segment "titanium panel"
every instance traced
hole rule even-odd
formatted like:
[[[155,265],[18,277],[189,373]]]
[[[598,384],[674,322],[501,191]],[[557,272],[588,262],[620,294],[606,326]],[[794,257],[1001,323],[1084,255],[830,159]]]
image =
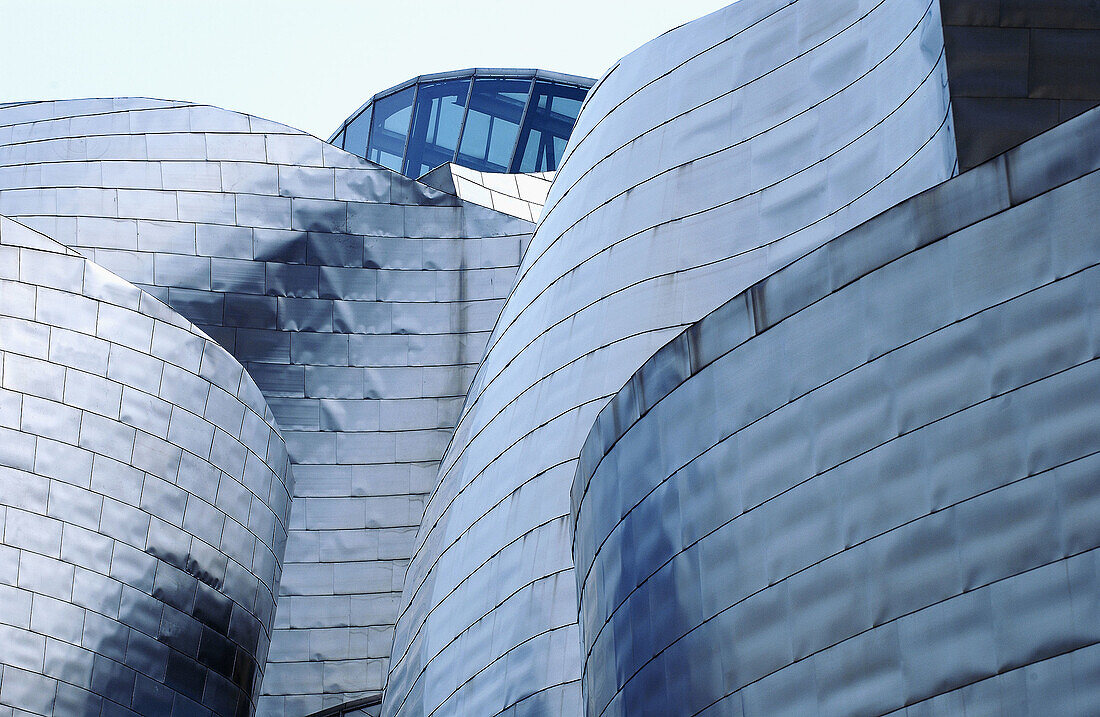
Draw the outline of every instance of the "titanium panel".
[[[960,165],[964,171],[1100,103],[1100,76],[1096,71],[1100,58],[1100,9],[1095,4],[1073,0],[941,0],[948,70]]]
[[[259,714],[303,714],[379,694],[386,681],[390,637],[414,533],[457,413],[455,403],[464,396],[529,237],[532,224],[459,199],[338,150],[295,129],[216,108],[142,100],[80,100],[0,107],[0,203],[26,223],[53,235],[161,298],[232,353],[258,385],[281,423],[304,501],[291,512],[286,564]],[[169,406],[148,402],[130,387],[146,389],[147,375],[132,368],[150,351],[171,355],[169,335],[100,314],[133,351],[108,363],[108,378],[124,385],[121,396],[91,392],[80,382],[70,388],[90,400],[116,401],[147,432],[194,447],[206,442],[216,469],[248,482],[253,466],[214,425],[239,418],[197,401],[187,369],[166,371],[152,394],[187,409],[197,420],[177,419]],[[273,531],[241,493],[221,492],[205,498],[248,530]],[[57,325],[94,334],[95,311],[41,297],[37,303]],[[159,494],[154,507],[200,525],[212,519]],[[241,555],[245,569],[266,569],[267,558]],[[358,634],[373,634],[371,649],[349,648]],[[88,434],[89,444],[107,452],[108,436]],[[416,408],[394,419],[397,402],[416,400]],[[312,582],[319,569],[340,579]],[[72,428],[60,423],[43,429],[63,434]],[[35,310],[33,291],[26,309]]]
[[[746,0],[666,34],[622,60],[590,91],[512,291],[493,330],[421,524],[403,592],[383,715],[582,713],[568,489],[583,440],[599,410],[629,375],[674,334],[766,275],[903,199],[950,176],[955,163],[938,3],[915,0],[847,2]]]
[[[1090,677],[1097,645],[1095,565],[1100,538],[1090,496],[1097,493],[1100,272],[1099,209],[1089,199],[1100,187],[1100,111],[1095,110],[889,210],[768,277],[692,326],[654,354],[599,414],[581,452],[571,496],[584,658],[586,715],[926,714],[997,710],[1013,714],[1087,714],[1096,710]],[[1028,165],[1051,173],[1010,202],[1008,177]]]
[[[51,715],[145,714],[248,714],[255,708],[268,651],[286,536],[292,479],[283,439],[257,387],[227,353],[193,325],[148,294],[65,247],[9,219],[0,216],[0,247],[16,258],[0,275],[0,351],[10,430],[0,443],[2,552],[19,570],[4,574],[0,637],[0,702],[9,713]],[[81,313],[90,305],[92,322],[63,328],[54,319]],[[111,356],[125,362],[143,380],[131,382],[112,368]],[[156,429],[137,406],[164,406]],[[243,495],[245,510],[235,513],[223,498],[232,493]],[[221,460],[231,454],[250,471],[237,470]],[[21,302],[37,293],[33,308]]]
[[[474,203],[526,220],[537,221],[540,216],[554,176],[554,171],[519,174],[505,174],[479,171],[448,162],[420,177],[420,181]]]

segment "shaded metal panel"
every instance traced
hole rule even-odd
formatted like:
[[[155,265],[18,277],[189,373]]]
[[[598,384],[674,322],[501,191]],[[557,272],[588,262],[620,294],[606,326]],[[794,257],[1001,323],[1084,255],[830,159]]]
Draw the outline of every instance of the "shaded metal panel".
[[[379,692],[384,684],[393,622],[413,537],[443,449],[502,299],[506,296],[532,225],[381,169],[289,128],[215,108],[139,103],[96,114],[94,101],[70,101],[0,109],[0,154],[29,167],[51,166],[50,178],[30,177],[49,186],[55,213],[59,191],[75,225],[42,222],[42,229],[62,230],[73,245],[161,295],[235,355],[248,373],[212,377],[258,385],[283,423],[290,454],[302,474],[302,508],[290,520],[284,597],[274,618],[272,654],[258,710],[261,714],[303,714]],[[247,570],[264,572],[271,557],[244,552],[243,532],[276,532],[243,492],[203,490],[213,480],[201,465],[224,471],[276,506],[290,499],[261,492],[268,481],[227,438],[233,431],[209,432],[213,421],[236,421],[218,391],[195,398],[194,363],[172,369],[149,368],[151,347],[171,358],[170,335],[104,311],[100,323],[136,348],[117,347],[107,359],[107,377],[123,385],[120,410],[140,429],[135,439],[142,447],[170,437],[189,446],[179,457],[181,483],[229,516],[218,548]],[[102,163],[132,160],[131,114],[150,113],[137,127],[168,126],[185,132],[191,111],[202,111],[203,123],[177,149],[196,149],[197,155],[146,163],[158,192],[123,203],[123,217],[102,218],[103,201],[70,185],[95,181],[110,194],[119,173],[94,174]],[[55,450],[43,470],[111,475],[108,465],[91,462],[92,449],[128,461],[113,436],[91,423],[77,455]],[[33,293],[4,301],[11,312],[34,319],[36,304],[71,332],[96,333],[95,304],[62,310],[59,300],[36,301]],[[212,524],[212,516],[161,491],[149,496],[164,519],[157,531]],[[121,533],[136,532],[135,516],[112,504],[106,509]],[[7,205],[9,180],[21,188],[29,174],[9,171],[0,182],[0,198]],[[175,220],[148,220],[140,200],[169,216],[168,199],[178,205]],[[68,160],[60,163],[37,132],[67,143]],[[93,151],[71,128],[111,140]],[[163,464],[176,457],[151,453],[142,465]],[[43,429],[68,436],[72,427],[62,421]],[[60,404],[66,384],[63,371],[55,383],[55,399]],[[224,581],[242,586],[230,562]],[[203,182],[220,174],[222,192]],[[313,647],[293,649],[303,635]],[[202,460],[189,452],[206,443]],[[486,281],[486,272],[501,272],[500,280]],[[272,607],[261,606],[270,625]],[[312,594],[295,594],[312,583]],[[317,571],[332,577],[314,582]]]
[[[1030,35],[1029,95],[1035,97],[1080,100],[1100,98],[1100,80],[1095,69],[1100,65],[1100,34],[1095,30],[1061,29],[1032,29]],[[1092,14],[1100,16],[1100,8]]]
[[[767,278],[691,327],[656,353],[599,414],[581,452],[571,497],[585,662],[584,681],[587,714],[729,714],[897,714],[1000,704],[1015,714],[1088,713],[1096,703],[1087,678],[1100,635],[1088,619],[1100,531],[1088,505],[1097,485],[1097,310],[1100,257],[1093,195],[1100,184],[1100,112],[1095,110],[972,171],[898,205]],[[1022,170],[1029,190],[1008,197],[1009,178]],[[701,361],[692,347],[712,345]]]
[[[952,102],[956,131],[959,143],[960,168],[969,168],[1017,144],[1023,139],[1044,131],[1060,121],[1060,107],[1058,101],[1021,98],[978,98],[956,97]]]
[[[0,471],[23,485],[0,491],[4,550],[23,572],[6,577],[4,648],[0,653],[0,703],[35,714],[165,713],[246,714],[254,709],[270,637],[289,509],[290,469],[284,444],[262,397],[252,383],[241,383],[242,367],[194,326],[138,289],[56,243],[8,219],[0,217],[0,246],[16,251],[19,273],[0,280],[0,312],[12,315],[20,287],[57,289],[48,297],[57,312],[72,311],[81,301],[94,305],[99,321],[86,332],[64,331],[48,323],[48,315],[18,320],[25,328],[0,334],[4,389],[19,397],[18,432],[4,438]],[[27,353],[44,355],[32,326],[58,336],[53,361],[33,366]],[[233,491],[246,495],[244,513],[234,515],[223,499]],[[227,455],[253,466],[251,478],[224,462]],[[111,370],[110,353],[122,358],[132,373]],[[57,373],[56,391],[33,377]],[[7,608],[25,603],[30,611],[23,617]],[[176,375],[171,388],[160,380],[170,372]],[[158,414],[158,427],[151,426],[149,410]],[[188,409],[172,397],[186,394]],[[205,486],[191,484],[200,474]],[[19,445],[31,450],[22,458]]]
[[[957,97],[1028,97],[1029,32],[1025,29],[1010,28],[945,26],[944,37],[951,70],[950,88]]]
[[[948,178],[955,164],[937,3],[888,0],[884,2],[741,2],[660,37],[623,60],[589,94],[512,291],[497,321],[427,508],[407,575],[383,714],[508,714],[543,709],[571,714],[582,711],[568,489],[584,437],[605,401],[656,348],[740,290],[909,195]]]
[[[1100,103],[1100,86],[1096,71],[1100,41],[1100,9],[1093,3],[1074,0],[939,0],[942,8],[949,80],[961,170],[966,170]]]

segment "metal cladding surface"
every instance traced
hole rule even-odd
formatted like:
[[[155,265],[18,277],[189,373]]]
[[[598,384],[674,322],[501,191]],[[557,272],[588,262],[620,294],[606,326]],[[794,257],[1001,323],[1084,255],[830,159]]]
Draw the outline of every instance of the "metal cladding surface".
[[[1100,302],[1100,110],[1096,110],[905,202],[776,272],[694,325],[654,355],[601,412],[582,450],[572,495],[588,715],[734,715],[1095,714],[1100,690]]]
[[[125,99],[30,103],[0,108],[0,212],[14,216],[145,289],[206,331],[241,362],[263,392],[286,438],[296,482],[275,628],[258,711],[262,714],[304,714],[382,691],[400,592],[422,509],[477,363],[511,285],[532,225],[417,183],[285,126],[217,108],[154,100]]]
[[[1089,0],[1002,0],[940,0],[960,168],[965,170],[1100,103],[1100,5]]]
[[[551,171],[537,173],[511,174],[476,171],[453,163],[447,163],[418,178],[419,181],[474,203],[526,220],[537,221],[543,209],[555,172]]]
[[[148,294],[53,241],[0,216],[0,656],[0,713],[51,715],[248,715],[258,694],[269,642],[290,504],[287,450],[261,393],[239,363],[198,329]]]
[[[938,3],[930,0],[745,0],[654,40],[616,65],[588,95],[540,222],[470,391],[422,523],[402,598],[383,713],[389,715],[580,714],[581,668],[568,496],[581,446],[597,413],[635,369],[671,337],[759,279],[895,203],[949,177],[955,164]]]

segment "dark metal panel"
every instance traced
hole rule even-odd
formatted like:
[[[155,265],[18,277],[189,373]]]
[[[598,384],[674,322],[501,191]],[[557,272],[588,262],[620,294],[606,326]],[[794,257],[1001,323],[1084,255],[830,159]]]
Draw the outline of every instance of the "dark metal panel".
[[[999,24],[1002,0],[939,0],[942,20],[945,26],[953,25],[972,26],[995,26]]]
[[[1055,28],[1100,29],[1100,7],[1095,0],[1000,0],[1000,25],[1007,27]]]
[[[1032,29],[1030,35],[1029,96],[1033,97],[1081,100],[1100,100],[1100,30]],[[1100,8],[1095,14],[1100,15]]]
[[[959,166],[965,170],[977,165],[991,157],[1001,153],[1055,125],[1059,117],[1059,103],[1055,100],[987,97],[977,98],[958,97],[952,100],[954,123],[959,150]]]
[[[1029,34],[1027,30],[1013,28],[944,26],[943,31],[949,71],[952,97],[1029,97]]]

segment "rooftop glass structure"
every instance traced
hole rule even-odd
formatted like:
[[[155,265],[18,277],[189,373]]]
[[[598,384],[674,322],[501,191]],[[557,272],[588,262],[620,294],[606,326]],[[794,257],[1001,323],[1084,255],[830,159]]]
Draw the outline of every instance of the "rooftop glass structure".
[[[442,164],[452,162],[480,171],[520,173],[556,171],[583,101],[595,80],[539,70],[470,69],[419,77],[379,93],[343,123],[330,140],[335,146],[415,178]]]

